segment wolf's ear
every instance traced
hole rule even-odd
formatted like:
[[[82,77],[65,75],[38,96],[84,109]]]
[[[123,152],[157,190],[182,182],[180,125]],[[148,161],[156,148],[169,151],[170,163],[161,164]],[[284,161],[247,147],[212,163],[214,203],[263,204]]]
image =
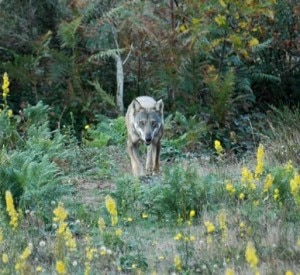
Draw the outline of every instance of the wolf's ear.
[[[142,107],[140,103],[140,102],[135,99],[134,99],[132,103],[132,108],[133,106],[134,113],[137,113]]]
[[[162,99],[160,99],[160,100],[156,102],[155,106],[155,110],[159,112],[163,113],[163,109],[164,105]]]

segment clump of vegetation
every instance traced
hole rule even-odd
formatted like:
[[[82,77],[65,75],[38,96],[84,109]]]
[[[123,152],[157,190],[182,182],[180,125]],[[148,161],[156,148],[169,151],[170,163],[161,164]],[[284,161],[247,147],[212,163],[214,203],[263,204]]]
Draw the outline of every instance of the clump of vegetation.
[[[48,117],[49,107],[41,103],[25,108],[21,119],[16,115],[10,115],[7,101],[0,115],[7,123],[2,136],[1,161],[0,252],[0,274],[33,274],[42,273],[73,274],[77,273],[92,274],[100,270],[107,273],[157,273],[164,274],[169,273],[234,274],[239,272],[259,274],[270,273],[299,274],[298,260],[300,256],[299,214],[300,206],[300,175],[294,161],[276,162],[276,156],[268,144],[259,144],[255,157],[249,157],[230,170],[232,164],[228,158],[228,151],[220,140],[215,140],[210,149],[211,159],[206,164],[206,173],[196,158],[189,158],[185,155],[173,155],[173,161],[163,160],[164,168],[161,175],[140,179],[131,177],[128,156],[124,154],[125,146],[124,118],[104,120],[95,128],[82,128],[83,142],[80,148],[68,129],[50,131]],[[181,145],[175,141],[181,136],[170,136],[166,134],[163,151]],[[177,114],[175,122],[181,119],[182,125],[193,125],[194,121],[185,120],[183,115]],[[272,142],[282,143],[282,138],[270,135]],[[88,189],[90,183],[96,180],[99,188]],[[122,162],[128,163],[128,168],[121,166]],[[91,208],[91,203],[98,205]],[[16,143],[10,142],[16,138]]]

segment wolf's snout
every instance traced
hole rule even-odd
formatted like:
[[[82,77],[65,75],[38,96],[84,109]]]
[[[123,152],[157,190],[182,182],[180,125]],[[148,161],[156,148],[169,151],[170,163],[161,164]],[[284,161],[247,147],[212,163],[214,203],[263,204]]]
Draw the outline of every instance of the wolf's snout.
[[[148,134],[145,138],[145,142],[147,146],[148,145],[151,143],[152,139],[153,138],[149,135],[148,137]]]

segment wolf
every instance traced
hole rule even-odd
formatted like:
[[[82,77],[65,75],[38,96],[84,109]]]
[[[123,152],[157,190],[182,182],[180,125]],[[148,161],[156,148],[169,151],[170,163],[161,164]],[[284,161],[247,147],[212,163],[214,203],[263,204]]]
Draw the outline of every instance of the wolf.
[[[161,98],[158,102],[151,97],[147,96],[140,96],[133,100],[129,106],[125,118],[128,134],[127,147],[128,153],[130,157],[133,176],[144,176],[145,174],[144,168],[140,159],[139,152],[139,145],[144,142],[147,146],[146,174],[157,174],[159,171],[159,166],[161,143],[161,139],[163,135],[164,127],[164,122],[163,111],[164,105]]]

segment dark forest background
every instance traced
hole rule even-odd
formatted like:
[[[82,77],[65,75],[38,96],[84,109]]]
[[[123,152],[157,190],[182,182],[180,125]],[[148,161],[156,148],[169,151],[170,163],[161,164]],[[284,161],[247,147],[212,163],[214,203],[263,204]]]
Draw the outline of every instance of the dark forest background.
[[[122,115],[133,98],[140,95],[148,95],[164,99],[166,116],[177,112],[188,118],[204,122],[209,135],[220,138],[227,147],[238,137],[244,138],[249,135],[249,126],[244,119],[249,116],[255,121],[261,122],[271,106],[293,108],[299,104],[300,96],[300,37],[299,33],[300,3],[295,0],[240,1],[230,0],[201,1],[197,0],[130,1],[40,0],[25,1],[14,0],[0,2],[0,73],[8,72],[11,84],[8,101],[15,114],[27,106],[42,101],[51,107],[50,119],[53,128],[60,128],[64,125],[73,125],[78,136],[85,126],[100,123],[103,116],[114,117]]]

